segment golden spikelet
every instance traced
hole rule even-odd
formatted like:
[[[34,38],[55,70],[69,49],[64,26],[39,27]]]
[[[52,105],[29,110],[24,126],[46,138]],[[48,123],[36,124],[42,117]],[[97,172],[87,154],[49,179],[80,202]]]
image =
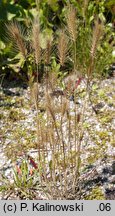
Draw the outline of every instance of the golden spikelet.
[[[96,19],[95,26],[93,32],[92,40],[92,44],[90,54],[91,52],[91,57],[94,58],[95,56],[96,51],[100,40],[103,33],[103,27],[104,27],[102,23],[99,23],[98,19],[97,21]]]
[[[32,29],[32,46],[34,50],[36,64],[38,65],[40,62],[41,49],[40,42],[40,30],[39,21],[38,17],[34,19]]]
[[[11,24],[6,25],[6,27],[8,31],[8,35],[11,40],[13,40],[14,44],[13,43],[15,50],[21,51],[20,52],[23,56],[25,58],[27,54],[26,43],[25,45],[24,38],[24,29],[22,28],[21,27],[16,21],[14,23],[14,21],[10,23]]]
[[[63,67],[67,54],[68,48],[68,40],[64,30],[61,30],[59,35],[58,48],[57,46],[58,50],[58,54],[60,63]]]
[[[54,107],[52,103],[52,99],[49,94],[46,93],[46,107],[48,110],[54,122],[55,122],[55,114]]]
[[[67,25],[69,33],[74,42],[76,41],[77,28],[76,30],[77,27],[76,24],[76,12],[75,7],[74,9],[72,5],[70,5],[68,6],[67,21]]]

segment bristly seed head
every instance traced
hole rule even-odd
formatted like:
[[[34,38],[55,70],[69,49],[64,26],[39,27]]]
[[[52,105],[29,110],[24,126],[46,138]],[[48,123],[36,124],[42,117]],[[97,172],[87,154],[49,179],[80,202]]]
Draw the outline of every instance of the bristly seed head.
[[[72,5],[70,5],[68,6],[67,21],[67,25],[69,33],[71,37],[74,42],[76,41],[77,30],[76,19],[76,12],[75,7],[74,9]]]
[[[34,50],[36,64],[40,64],[39,63],[41,59],[40,57],[41,53],[40,38],[40,30],[39,21],[38,17],[34,19],[32,29],[32,46]]]
[[[90,52],[93,59],[95,56],[96,51],[100,40],[102,35],[103,35],[103,30],[104,28],[103,23],[99,23],[99,22],[98,18],[95,23],[94,30],[93,31],[92,42],[91,51]]]
[[[67,35],[66,35],[64,30],[61,30],[59,35],[58,48],[57,46],[58,50],[58,53],[60,64],[63,66],[65,62],[67,54],[68,48],[68,42]]]
[[[24,37],[24,29],[20,27],[22,26],[19,25],[19,23],[12,21],[11,23],[6,25],[6,27],[8,31],[8,35],[11,40],[13,40],[14,44],[13,45],[15,49],[16,50],[20,51],[20,53],[24,56],[22,57],[26,58],[27,52],[26,45],[24,39],[25,35]]]

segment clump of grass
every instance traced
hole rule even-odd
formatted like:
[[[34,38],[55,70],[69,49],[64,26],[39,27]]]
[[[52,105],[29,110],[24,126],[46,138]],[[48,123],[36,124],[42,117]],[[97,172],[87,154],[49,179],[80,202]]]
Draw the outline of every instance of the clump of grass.
[[[11,183],[9,179],[3,175],[3,181],[1,186],[0,184],[0,191],[2,191],[3,197],[6,200],[10,198],[15,199],[21,200],[22,199],[26,199],[24,200],[39,198],[37,199],[42,199],[42,196],[44,196],[47,200],[48,198],[44,192],[39,184],[39,175],[37,170],[34,170],[34,175],[31,175],[30,170],[28,166],[28,165],[27,161],[23,159],[21,164],[20,168],[16,168],[17,166],[13,169],[13,179]]]
[[[90,48],[78,50],[77,48],[85,45],[79,43],[80,33],[85,43],[85,37],[81,29],[78,29],[77,15],[76,10],[72,5],[68,4],[67,8],[68,12],[66,17],[67,25],[65,29],[60,30],[57,44],[58,55],[58,59],[61,66],[64,66],[70,52],[73,54],[69,56],[72,62],[72,71],[74,75],[74,81],[70,78],[65,89],[69,92],[69,96],[74,96],[74,100],[73,111],[71,108],[71,104],[64,92],[56,97],[50,94],[49,87],[53,91],[58,85],[58,74],[54,72],[50,71],[51,56],[52,42],[48,37],[46,40],[46,46],[44,50],[41,46],[40,36],[42,32],[40,28],[39,17],[36,17],[32,22],[32,27],[31,44],[37,78],[35,83],[32,83],[31,91],[36,111],[36,130],[38,154],[38,170],[41,185],[45,187],[50,196],[51,199],[68,199],[68,195],[71,190],[75,194],[75,189],[79,183],[79,179],[82,163],[81,159],[82,151],[82,143],[85,131],[83,126],[85,121],[85,111],[87,110],[87,106],[90,100],[90,93],[89,89],[93,75],[93,71],[96,64],[96,55],[101,39],[103,36],[103,31],[104,27],[102,22],[97,19],[93,28],[90,38],[87,39],[86,45],[91,45]],[[46,91],[44,91],[45,105],[45,113],[41,114],[39,108],[39,99],[40,101],[39,92],[39,67],[42,59],[46,65],[46,77],[45,75],[46,83]],[[26,59],[26,50],[22,34],[17,24],[8,25],[8,30],[17,43],[18,48]],[[77,88],[81,81],[83,75],[87,79],[86,86],[86,92],[80,112],[76,98]],[[83,61],[83,65],[79,67],[81,63],[77,57],[83,53],[79,51],[84,51],[83,56],[87,55]],[[83,16],[85,18],[88,4],[88,0],[84,1]],[[83,68],[79,72],[78,68]],[[76,80],[78,84],[76,88]],[[68,51],[68,45],[70,50]],[[18,181],[18,176],[16,176]]]

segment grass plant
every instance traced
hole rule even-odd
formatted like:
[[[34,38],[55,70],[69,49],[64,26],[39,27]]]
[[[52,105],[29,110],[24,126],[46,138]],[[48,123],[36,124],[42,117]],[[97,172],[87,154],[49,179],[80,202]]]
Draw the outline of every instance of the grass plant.
[[[55,96],[54,92],[58,92],[57,85],[59,78],[58,74],[52,73],[50,65],[52,60],[52,41],[48,38],[46,38],[46,47],[42,49],[41,39],[42,31],[40,27],[40,21],[38,16],[32,22],[31,40],[30,48],[31,46],[34,62],[34,67],[36,75],[36,82],[33,82],[31,86],[31,92],[34,105],[36,112],[36,130],[38,154],[38,167],[37,171],[39,176],[39,183],[45,188],[51,199],[68,199],[71,197],[71,193],[76,194],[76,188],[79,187],[79,177],[81,172],[82,162],[81,158],[82,154],[82,143],[85,131],[84,125],[85,121],[85,113],[87,109],[88,103],[90,103],[90,95],[91,85],[96,65],[98,60],[97,55],[104,39],[104,23],[97,17],[92,26],[87,25],[84,21],[86,17],[89,1],[84,1],[83,8],[83,20],[80,20],[77,16],[77,10],[70,4],[68,4],[66,10],[67,10],[66,23],[63,29],[59,30],[59,35],[57,39],[57,55],[58,63],[63,68],[69,59],[72,64],[71,70],[75,80],[68,79],[64,90],[60,89],[61,94]],[[7,29],[9,33],[9,37],[14,41],[15,39],[15,46],[22,54],[26,61],[27,55],[27,51],[24,39],[23,32],[16,22],[7,25]],[[23,169],[21,179],[15,171],[14,182],[16,187],[20,188],[22,193],[27,193],[29,188],[33,187],[34,173],[31,179],[27,179],[28,172],[26,164],[22,164],[22,171]],[[42,115],[39,108],[40,106],[40,89],[39,79],[40,65],[43,59],[46,66],[44,78],[45,82],[42,83],[43,87],[45,84],[45,89],[43,92],[45,100],[45,111]],[[83,78],[86,92],[82,106],[79,111],[79,103],[76,96],[78,87],[80,86]],[[71,101],[68,99],[67,94],[74,97],[74,101],[71,109]],[[71,72],[69,73],[71,78]]]

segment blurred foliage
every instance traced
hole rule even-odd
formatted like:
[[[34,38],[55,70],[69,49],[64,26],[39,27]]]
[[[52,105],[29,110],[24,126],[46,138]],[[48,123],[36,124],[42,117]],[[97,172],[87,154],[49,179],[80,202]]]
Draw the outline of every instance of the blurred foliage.
[[[64,0],[22,0],[1,0],[0,3],[0,77],[1,77],[10,70],[17,74],[18,73],[22,72],[22,70],[25,74],[27,70],[26,66],[19,53],[15,53],[11,52],[12,44],[7,41],[7,37],[5,23],[14,20],[18,21],[22,25],[29,29],[31,25],[31,21],[33,17],[37,15],[39,9],[40,24],[44,34],[47,35],[57,34],[57,30],[65,25],[66,21],[65,19],[67,11],[67,7],[68,2],[72,3],[76,7],[77,11],[77,17],[79,22],[79,26],[78,39],[79,41],[77,49],[79,50],[77,58],[80,63],[81,60],[81,66],[87,65],[87,56],[79,55],[79,52],[84,51],[82,50],[89,49],[89,43],[85,38],[90,38],[90,34],[91,26],[93,26],[93,23],[96,16],[99,15],[100,20],[106,22],[106,36],[108,38],[100,49],[98,57],[99,59],[103,53],[104,57],[105,55],[105,60],[107,64],[111,64],[112,58],[108,59],[106,57],[106,52],[110,51],[110,53],[112,52],[109,48],[109,41],[114,37],[113,32],[113,26],[115,21],[114,13],[115,15],[115,9],[114,0],[107,0],[109,1],[104,0],[98,1],[100,0],[93,0],[89,1],[88,8],[86,11],[83,11],[83,4],[88,1],[78,0],[79,1],[73,0],[68,1]],[[29,63],[30,73],[32,73],[33,61],[30,55],[28,58]],[[102,70],[105,69],[102,64]],[[86,58],[86,61],[82,60]]]

